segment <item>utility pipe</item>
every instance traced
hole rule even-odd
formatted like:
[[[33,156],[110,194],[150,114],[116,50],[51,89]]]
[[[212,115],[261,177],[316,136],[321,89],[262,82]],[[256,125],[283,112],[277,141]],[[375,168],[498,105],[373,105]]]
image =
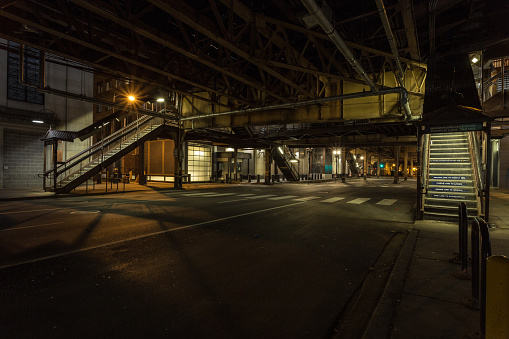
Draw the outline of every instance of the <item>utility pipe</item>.
[[[208,118],[226,115],[231,115],[249,113],[276,109],[295,108],[303,106],[320,104],[328,102],[374,96],[399,93],[401,97],[400,103],[405,111],[406,121],[409,122],[413,120],[410,109],[408,97],[408,91],[402,87],[394,87],[396,88],[381,89],[376,92],[372,91],[354,93],[328,97],[313,99],[303,101],[277,104],[266,106],[256,107],[229,111],[183,117],[179,120],[184,121]]]
[[[301,0],[303,4],[309,12],[317,21],[321,27],[352,67],[361,77],[366,83],[370,87],[371,91],[378,95],[378,88],[376,85],[367,74],[363,68],[359,63],[343,39],[336,32],[333,26],[321,9],[316,3],[315,0]]]

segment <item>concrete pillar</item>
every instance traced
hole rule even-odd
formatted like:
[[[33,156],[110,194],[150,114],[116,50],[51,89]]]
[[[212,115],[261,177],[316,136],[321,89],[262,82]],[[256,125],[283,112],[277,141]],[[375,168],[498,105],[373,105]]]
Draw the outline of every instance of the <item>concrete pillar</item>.
[[[346,148],[342,148],[341,151],[341,159],[342,171],[341,182],[344,183],[346,182]]]
[[[403,167],[404,181],[407,181],[407,176],[408,168],[407,164],[408,160],[408,155],[407,148],[405,148],[404,153],[404,165]]]

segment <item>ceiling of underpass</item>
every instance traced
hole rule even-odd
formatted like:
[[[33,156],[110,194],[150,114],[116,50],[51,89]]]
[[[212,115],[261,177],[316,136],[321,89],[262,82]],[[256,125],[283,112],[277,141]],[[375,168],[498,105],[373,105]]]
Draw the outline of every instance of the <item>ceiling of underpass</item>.
[[[172,91],[219,106],[225,111],[314,99],[326,96],[326,79],[355,84],[363,83],[354,68],[319,26],[314,26],[307,9],[300,0],[82,0],[0,0],[0,37],[37,48],[47,53],[47,60],[54,62],[78,62],[96,73],[134,80],[144,92]],[[398,52],[403,67],[424,67],[432,54],[455,54],[481,50],[508,40],[509,26],[504,24],[508,6],[505,1],[459,0],[383,0]],[[395,72],[397,66],[375,0],[318,1],[337,33],[344,41],[370,78],[376,80],[384,70]],[[404,123],[403,114],[392,119],[326,122],[307,122],[290,126],[284,123],[261,126],[248,131],[238,128],[229,132],[241,139],[283,140],[296,144],[317,144],[340,140],[343,136],[355,134],[378,134],[388,136],[413,135],[415,131]],[[209,135],[222,132],[213,130]]]

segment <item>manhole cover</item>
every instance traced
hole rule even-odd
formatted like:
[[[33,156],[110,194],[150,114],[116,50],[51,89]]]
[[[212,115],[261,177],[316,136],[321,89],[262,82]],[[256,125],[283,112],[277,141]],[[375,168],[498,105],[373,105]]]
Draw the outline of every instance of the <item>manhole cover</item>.
[[[98,210],[95,210],[91,211],[72,211],[68,213],[70,214],[91,214],[100,213],[100,211]]]

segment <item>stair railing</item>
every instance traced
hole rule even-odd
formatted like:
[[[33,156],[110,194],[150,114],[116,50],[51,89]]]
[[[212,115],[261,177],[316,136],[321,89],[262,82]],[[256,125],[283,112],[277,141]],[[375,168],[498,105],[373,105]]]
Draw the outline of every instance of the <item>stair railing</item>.
[[[422,162],[421,160],[422,165],[423,173],[421,173],[421,196],[427,195],[427,190],[429,179],[430,154],[431,141],[430,134],[424,134],[422,139],[422,143],[421,147],[422,151]],[[421,211],[424,211],[425,200],[423,197],[421,200]]]
[[[482,167],[481,158],[479,152],[479,146],[477,138],[474,132],[468,132],[469,150],[470,157],[474,174],[474,180],[476,191],[477,210],[480,211],[480,215],[484,215],[483,204],[482,202],[484,198],[484,184],[482,178]]]
[[[483,86],[482,90],[483,96],[483,102],[488,100],[503,90],[508,88],[509,80],[508,76],[509,74],[509,70],[504,70],[503,75],[501,71],[495,74],[488,79],[483,82]]]
[[[292,159],[296,159],[295,155],[293,153],[289,147],[285,145],[282,145],[277,148],[276,152],[278,152],[280,156],[284,161],[286,166],[292,174],[292,176],[298,180],[299,176],[298,172],[290,161]],[[281,149],[282,153],[278,150]]]
[[[86,172],[85,167],[92,164],[96,165],[103,162],[108,158],[139,139],[139,134],[141,134],[149,128],[163,123],[163,119],[149,116],[142,116],[142,117],[104,138],[98,142],[67,160],[57,168],[57,178],[60,178],[57,184],[60,188],[63,182],[76,174],[80,175]],[[130,140],[133,142],[128,142]]]

